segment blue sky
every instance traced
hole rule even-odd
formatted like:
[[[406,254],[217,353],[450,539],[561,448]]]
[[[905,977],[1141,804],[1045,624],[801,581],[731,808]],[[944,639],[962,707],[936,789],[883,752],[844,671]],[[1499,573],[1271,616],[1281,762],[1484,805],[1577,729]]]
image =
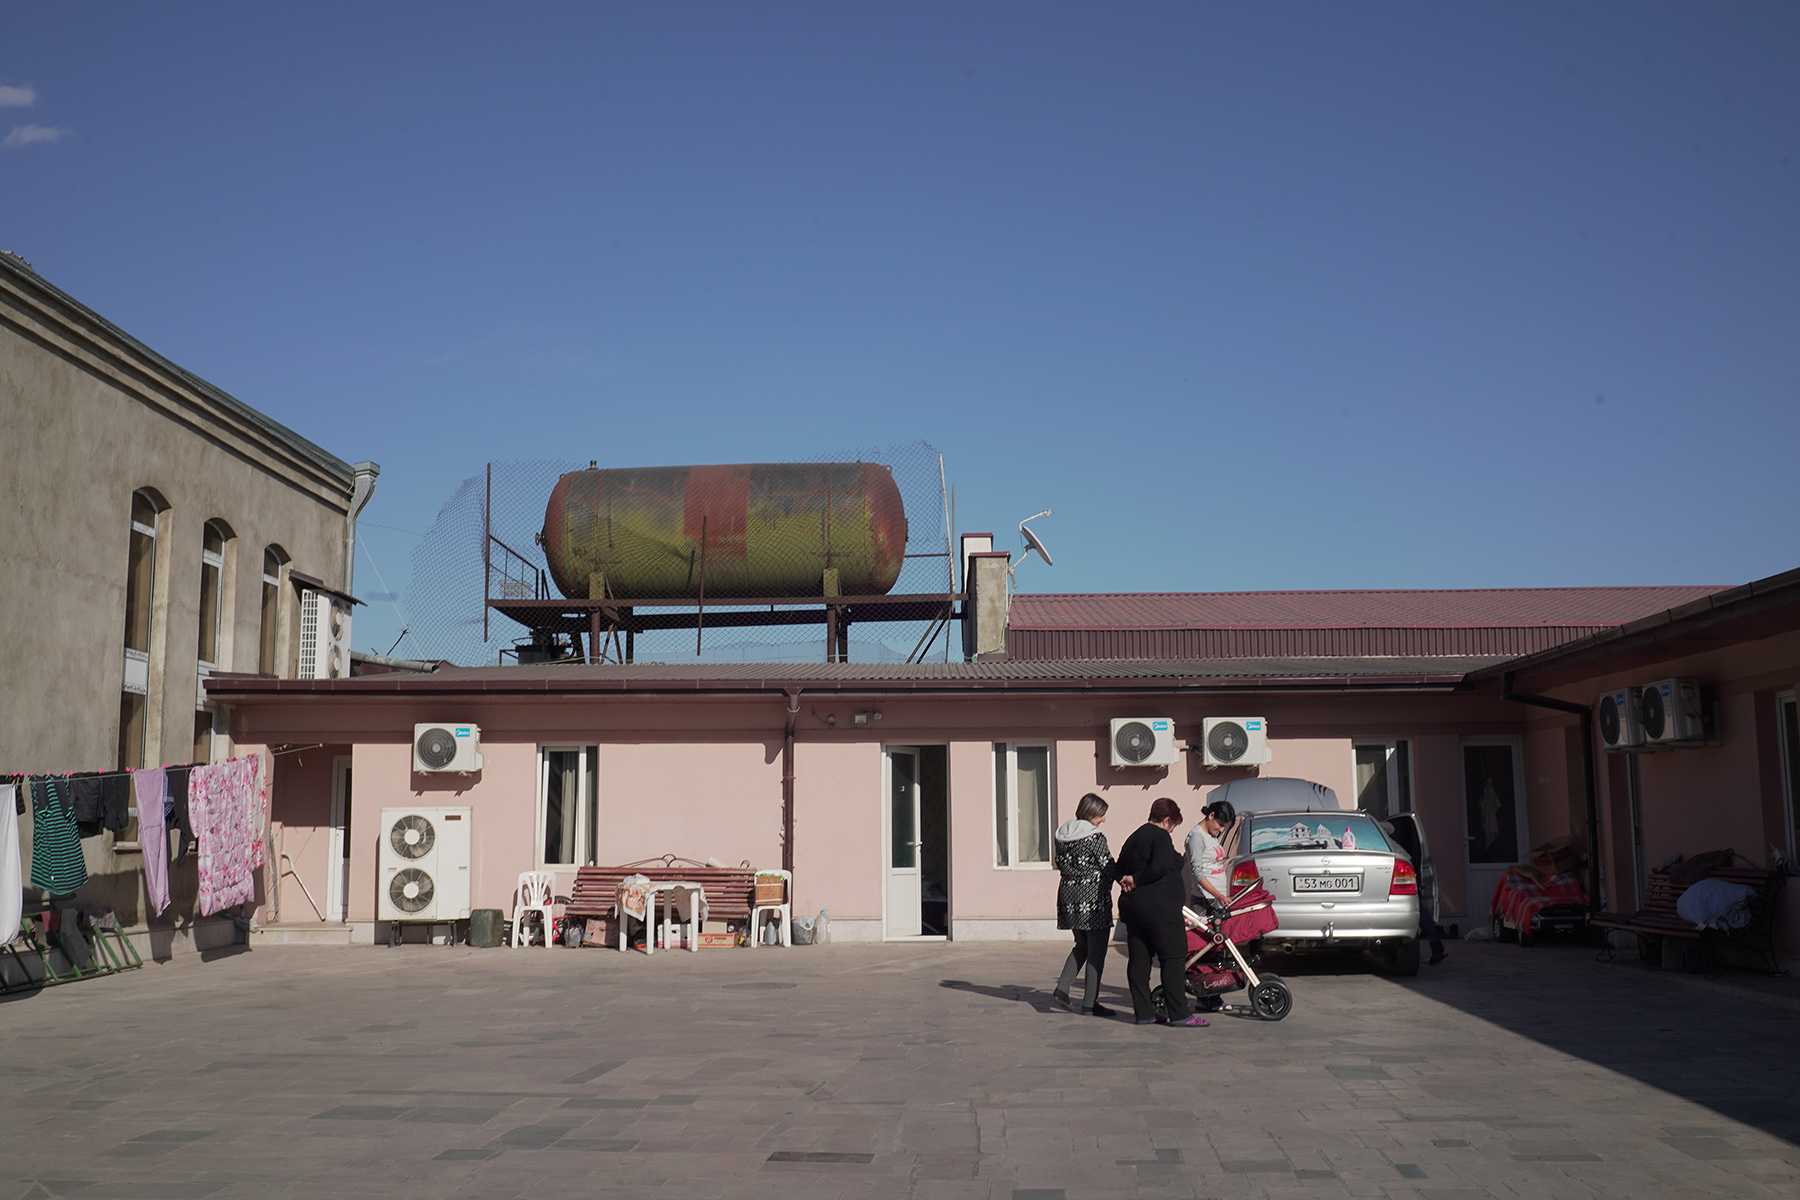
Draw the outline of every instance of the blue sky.
[[[150,344],[343,455],[384,465],[366,543],[404,608],[416,538],[459,482],[490,459],[593,458],[612,465],[777,459],[926,438],[946,453],[964,527],[1005,529],[1043,506],[1058,565],[1020,577],[1036,591],[1741,581],[1800,563],[1794,516],[1800,475],[1800,9],[1785,4],[1185,5],[611,5],[7,6],[0,24],[0,243]],[[359,615],[357,644],[387,648],[400,617],[382,603]],[[381,590],[362,562],[358,590]]]

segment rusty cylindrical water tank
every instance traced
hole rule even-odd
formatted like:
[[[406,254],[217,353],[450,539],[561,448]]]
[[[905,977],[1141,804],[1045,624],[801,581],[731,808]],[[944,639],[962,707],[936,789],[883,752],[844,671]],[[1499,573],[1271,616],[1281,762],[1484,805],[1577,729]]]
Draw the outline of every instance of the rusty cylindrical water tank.
[[[897,580],[904,558],[908,526],[899,490],[888,467],[870,462],[587,469],[562,474],[550,494],[541,538],[552,578],[565,598],[591,600],[590,584],[603,574],[607,596],[621,600],[696,597],[700,594],[704,540],[704,594],[708,599],[821,596],[827,568],[836,568],[839,595],[885,595]]]

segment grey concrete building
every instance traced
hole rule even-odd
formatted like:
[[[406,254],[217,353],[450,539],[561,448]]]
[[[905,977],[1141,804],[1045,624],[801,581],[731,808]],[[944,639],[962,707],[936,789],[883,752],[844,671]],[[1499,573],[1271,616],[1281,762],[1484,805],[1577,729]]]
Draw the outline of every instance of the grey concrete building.
[[[153,351],[36,273],[22,258],[0,251],[0,495],[0,772],[62,772],[191,762],[230,754],[229,715],[209,709],[200,680],[212,670],[294,676],[302,669],[302,593],[349,597],[357,515],[373,491],[378,467],[346,462]],[[141,871],[134,825],[124,833],[85,839],[90,880],[79,901],[142,929]],[[192,920],[192,857],[171,873],[173,904],[150,939],[159,951],[210,936]]]

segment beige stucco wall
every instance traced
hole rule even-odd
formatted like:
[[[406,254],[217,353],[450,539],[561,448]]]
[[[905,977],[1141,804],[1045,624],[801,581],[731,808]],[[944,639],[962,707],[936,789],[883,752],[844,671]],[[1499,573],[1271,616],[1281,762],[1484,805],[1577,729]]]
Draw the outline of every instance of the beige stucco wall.
[[[219,669],[257,670],[263,547],[279,543],[296,569],[338,588],[344,585],[349,478],[217,400],[26,278],[0,271],[0,445],[6,448],[0,508],[0,771],[108,770],[116,764],[131,496],[136,488],[153,487],[169,505],[159,524],[145,761],[186,763],[192,755],[203,524],[221,518],[236,536],[226,549]],[[136,921],[142,911],[137,853],[112,851],[110,833],[83,841],[93,882],[81,894],[82,904]],[[292,652],[296,605],[292,589],[284,588],[283,646]]]

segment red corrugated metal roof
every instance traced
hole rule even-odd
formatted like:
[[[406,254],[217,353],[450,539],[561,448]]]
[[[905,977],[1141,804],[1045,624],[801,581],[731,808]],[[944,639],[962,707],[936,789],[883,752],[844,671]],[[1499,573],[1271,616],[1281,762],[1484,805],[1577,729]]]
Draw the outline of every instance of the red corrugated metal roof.
[[[1164,593],[1022,594],[1013,597],[1009,627],[1022,631],[1251,630],[1604,628],[1620,625],[1688,603],[1718,591],[1722,585],[1693,586],[1482,589],[1407,589]]]

